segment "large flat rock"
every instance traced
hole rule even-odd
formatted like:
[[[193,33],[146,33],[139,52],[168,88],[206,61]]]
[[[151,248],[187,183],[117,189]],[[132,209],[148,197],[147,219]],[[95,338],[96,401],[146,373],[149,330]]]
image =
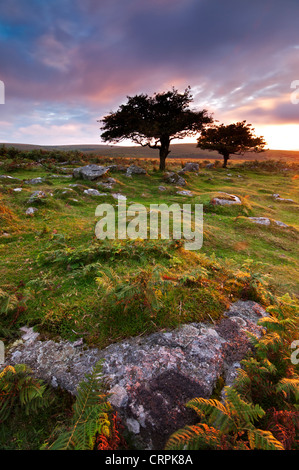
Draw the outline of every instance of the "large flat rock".
[[[162,449],[172,432],[188,423],[192,423],[194,418],[192,410],[186,410],[185,403],[195,396],[210,397],[219,377],[224,377],[228,383],[235,374],[241,360],[251,347],[245,331],[250,331],[257,335],[261,334],[261,328],[257,326],[257,321],[266,314],[263,308],[253,301],[239,301],[232,305],[218,324],[195,323],[183,325],[173,330],[157,332],[147,336],[135,337],[113,344],[101,350],[96,348],[85,348],[82,339],[76,342],[41,340],[39,335],[30,328],[23,328],[23,338],[6,352],[6,363],[13,364],[24,363],[31,367],[35,375],[56,387],[58,386],[75,395],[78,384],[99,360],[103,360],[103,374],[108,381],[111,393],[110,401],[118,412],[127,428],[131,431],[138,445],[147,449]]]

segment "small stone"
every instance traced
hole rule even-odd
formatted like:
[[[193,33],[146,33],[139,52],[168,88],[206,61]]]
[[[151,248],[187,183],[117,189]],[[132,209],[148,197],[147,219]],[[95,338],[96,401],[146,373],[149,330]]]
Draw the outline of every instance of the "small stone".
[[[284,202],[288,202],[293,203],[295,202],[291,199],[286,199],[279,196],[281,195],[277,194],[273,194],[273,198],[277,201]]]
[[[113,193],[112,195],[114,199],[125,200],[126,200],[126,196],[123,195],[119,193]]]
[[[85,190],[84,189],[84,193],[88,195],[95,196],[107,196],[107,193],[100,193],[98,190],[90,188]]]
[[[146,174],[146,170],[145,169],[133,164],[128,167],[126,172],[126,176],[131,177],[133,173],[134,174]]]
[[[242,203],[239,197],[236,196],[231,194],[223,193],[218,193],[221,194],[221,195],[212,199],[211,202],[212,204],[219,205],[230,205],[237,204],[241,205]]]
[[[43,178],[39,177],[38,177],[36,178],[35,178],[28,180],[25,181],[26,184],[39,184],[43,183]]]
[[[185,165],[182,169],[183,172],[190,172],[188,171],[194,172],[198,172],[199,170],[199,164],[195,162],[189,162],[185,164]]]
[[[182,191],[177,191],[176,195],[177,194],[185,196],[189,196],[192,197],[193,195],[193,193],[191,191],[187,190],[180,190]]]
[[[44,198],[47,196],[45,192],[43,191],[34,191],[31,195],[28,201],[28,203],[31,203]]]
[[[263,225],[268,225],[266,226],[270,225],[270,219],[265,217],[249,217],[250,220],[254,223],[260,224]]]
[[[26,215],[28,215],[33,216],[34,214],[38,209],[33,207],[29,207],[26,211]]]
[[[179,186],[185,186],[186,184],[186,182],[183,177],[178,174],[174,172],[167,172],[166,174],[165,172],[164,178],[165,182],[172,184],[176,184]]]

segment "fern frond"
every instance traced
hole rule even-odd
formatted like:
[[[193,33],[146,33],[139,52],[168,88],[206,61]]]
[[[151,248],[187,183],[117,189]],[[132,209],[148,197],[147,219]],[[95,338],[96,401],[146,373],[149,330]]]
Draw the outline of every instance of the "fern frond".
[[[264,356],[266,356],[270,350],[274,352],[277,352],[282,348],[283,342],[282,336],[275,332],[271,332],[262,337],[257,346],[257,348],[258,352]]]
[[[259,429],[256,429],[248,431],[248,437],[251,449],[270,450],[285,450],[281,442],[276,439],[270,431],[266,431]]]
[[[86,380],[80,383],[77,390],[77,398],[73,408],[73,420],[71,428],[61,434],[49,448],[49,450],[92,450],[94,446],[97,434],[101,434],[108,435],[110,426],[109,413],[112,409],[110,404],[107,400],[107,395],[102,393],[104,387],[101,374],[102,365],[100,361],[94,368],[91,374],[86,375]]]
[[[222,432],[227,432],[236,425],[235,424],[227,408],[224,404],[219,401],[215,399],[206,399],[199,397],[201,398],[195,398],[189,401],[186,406],[195,410],[200,417],[204,415],[210,424],[218,428]]]
[[[290,317],[279,319],[275,317],[264,317],[258,321],[258,324],[264,327],[270,332],[274,332],[281,333],[289,330],[295,330],[298,326],[298,320],[295,318],[290,318]]]
[[[49,400],[49,394],[46,385],[37,379],[31,376],[31,370],[25,364],[19,364],[14,367],[8,366],[1,372],[0,377],[0,420],[6,420],[13,408],[13,405],[17,404],[25,409],[26,414],[37,411],[38,409],[47,405]]]
[[[230,413],[234,415],[235,419],[240,427],[245,426],[252,424],[256,421],[264,416],[265,412],[258,404],[254,405],[253,404],[242,399],[240,394],[232,387],[225,387],[226,398],[227,408],[232,412]]]
[[[177,431],[171,435],[165,446],[165,450],[189,450],[212,449],[214,450],[221,449],[221,434],[218,430],[203,423],[195,425],[186,427]]]
[[[13,311],[16,307],[18,303],[18,300],[15,294],[10,295],[7,292],[0,288],[0,313],[5,315]]]
[[[294,379],[282,378],[276,387],[276,391],[279,393],[283,393],[286,398],[290,398],[291,392],[294,393],[296,401],[298,401],[299,399],[299,379],[295,378]]]

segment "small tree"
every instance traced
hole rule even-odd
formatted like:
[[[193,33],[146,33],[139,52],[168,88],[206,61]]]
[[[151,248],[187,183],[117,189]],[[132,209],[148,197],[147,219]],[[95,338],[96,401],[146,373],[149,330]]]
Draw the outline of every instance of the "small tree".
[[[223,156],[224,161],[223,168],[226,168],[230,155],[234,154],[241,155],[248,151],[258,152],[262,152],[266,143],[262,137],[256,137],[254,134],[254,129],[251,128],[251,124],[246,124],[246,120],[235,124],[224,125],[223,124],[205,129],[202,130],[196,146],[204,150],[214,150]]]
[[[145,94],[137,95],[133,97],[127,97],[127,103],[120,106],[116,112],[112,112],[101,120],[104,124],[102,130],[101,138],[106,142],[118,143],[126,139],[128,139],[142,146],[147,146],[153,149],[159,149],[160,165],[160,170],[165,170],[165,161],[169,153],[170,142],[174,139],[182,139],[188,136],[194,136],[204,128],[204,126],[213,122],[212,118],[208,115],[206,110],[198,111],[193,111],[189,109],[189,105],[192,100],[190,93],[190,86],[181,94],[174,88],[170,91],[162,93],[156,93],[151,97]]]

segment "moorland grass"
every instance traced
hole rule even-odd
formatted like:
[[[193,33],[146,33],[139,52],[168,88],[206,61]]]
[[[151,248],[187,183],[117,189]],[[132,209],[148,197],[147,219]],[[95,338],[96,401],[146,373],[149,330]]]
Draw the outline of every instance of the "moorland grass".
[[[137,175],[129,178],[120,172],[111,174],[117,181],[112,191],[101,188],[94,182],[72,180],[65,177],[51,178],[63,170],[54,159],[42,165],[22,159],[23,164],[6,166],[10,175],[19,178],[19,182],[0,181],[0,219],[1,223],[0,246],[0,283],[5,294],[2,298],[0,330],[1,339],[6,340],[6,334],[17,335],[20,326],[30,325],[47,335],[61,337],[73,340],[83,336],[85,343],[100,347],[129,336],[148,333],[161,328],[169,328],[188,321],[216,321],[231,302],[240,298],[250,298],[266,304],[272,294],[282,295],[287,292],[299,296],[298,272],[299,210],[297,167],[293,165],[239,164],[223,170],[219,165],[212,169],[201,168],[198,174],[186,173],[187,189],[193,192],[192,197],[178,195],[176,186],[166,184],[154,161],[139,161],[147,170],[147,175]],[[119,192],[127,196],[127,201],[141,203],[149,208],[152,203],[202,203],[204,211],[204,246],[197,252],[186,251],[182,242],[163,240],[97,240],[95,236],[95,208],[101,201],[117,205],[111,192]],[[210,202],[221,191],[241,197],[242,205],[218,206]],[[32,218],[25,215],[30,195],[37,190],[43,190],[48,196],[31,204],[39,209]],[[248,220],[252,217],[266,217],[286,223],[289,227],[257,225]],[[98,198],[83,194],[85,188],[95,188],[108,195]],[[46,178],[40,185],[26,184],[23,181],[39,176]],[[279,202],[272,197],[274,193],[293,199],[294,203]],[[177,161],[169,161],[169,170],[181,170],[181,164]],[[65,164],[66,172],[76,166],[71,160]],[[107,163],[107,158],[96,157],[97,163]],[[159,192],[159,185],[164,185],[168,190]],[[9,304],[9,297],[16,298],[17,302]],[[18,187],[23,187],[21,192],[12,191]],[[80,157],[80,165],[88,162]],[[68,186],[77,182],[77,187]],[[117,163],[125,161],[114,159]]]

